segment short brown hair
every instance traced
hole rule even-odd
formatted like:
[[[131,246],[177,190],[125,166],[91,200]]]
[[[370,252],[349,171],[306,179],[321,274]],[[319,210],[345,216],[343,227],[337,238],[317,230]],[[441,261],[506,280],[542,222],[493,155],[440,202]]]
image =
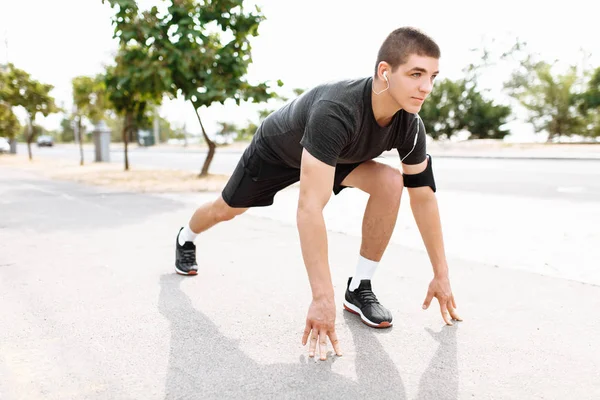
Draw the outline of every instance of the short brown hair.
[[[382,60],[386,62],[395,70],[399,66],[407,62],[410,55],[414,54],[431,57],[439,59],[441,54],[439,47],[434,40],[416,28],[410,27],[403,27],[395,30],[389,34],[379,49],[377,60],[375,67],[375,75],[377,75],[377,67]]]

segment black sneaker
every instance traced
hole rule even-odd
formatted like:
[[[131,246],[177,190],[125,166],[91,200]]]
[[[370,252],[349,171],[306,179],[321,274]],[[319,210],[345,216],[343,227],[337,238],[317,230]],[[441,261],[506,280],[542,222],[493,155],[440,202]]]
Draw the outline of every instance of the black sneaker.
[[[192,242],[185,242],[182,247],[179,243],[179,235],[183,228],[181,228],[177,236],[176,241],[176,252],[175,269],[178,274],[185,275],[197,275],[198,266],[196,260],[196,245]]]
[[[387,328],[392,326],[392,313],[380,304],[373,292],[370,280],[361,280],[360,286],[353,291],[348,290],[352,279],[351,276],[348,281],[344,304],[344,309],[361,317],[362,322],[371,327],[378,328]]]

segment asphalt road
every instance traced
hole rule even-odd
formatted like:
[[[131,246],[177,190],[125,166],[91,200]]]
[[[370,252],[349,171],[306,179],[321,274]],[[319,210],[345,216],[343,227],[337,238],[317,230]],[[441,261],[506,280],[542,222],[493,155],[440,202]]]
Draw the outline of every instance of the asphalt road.
[[[174,239],[178,226],[189,218],[191,207],[212,194],[166,195],[134,194],[45,179],[7,167],[0,175],[0,396],[1,400],[105,399],[304,399],[308,398],[479,399],[596,399],[600,397],[600,321],[595,317],[600,306],[600,287],[454,256],[450,257],[452,285],[464,322],[446,328],[435,306],[424,312],[420,307],[432,274],[424,250],[392,242],[373,282],[377,296],[394,313],[394,328],[380,331],[369,328],[341,309],[344,286],[356,260],[360,239],[352,234],[330,232],[329,241],[332,277],[337,299],[337,331],[344,354],[320,363],[308,358],[300,342],[310,295],[295,228],[279,217],[294,203],[294,189],[284,192],[268,217],[251,212],[202,234],[198,241],[199,276],[184,278],[173,273]],[[501,219],[511,219],[510,212],[500,210],[495,224],[482,231],[486,216],[476,214],[462,224],[463,240],[473,247],[491,238],[503,252],[524,255],[532,248],[509,248],[512,239]],[[360,199],[350,192],[335,198],[327,221],[352,218],[348,210]],[[463,193],[440,196],[442,207],[452,209],[473,198]],[[569,249],[570,260],[575,264],[587,256]],[[456,236],[452,213],[446,213],[451,236]],[[563,201],[550,199],[544,205],[562,207]],[[563,223],[554,212],[549,217],[560,227]],[[400,225],[402,238],[409,233]],[[475,236],[485,237],[479,242],[473,242]],[[524,213],[534,213],[535,205]],[[550,241],[544,249],[556,246]]]

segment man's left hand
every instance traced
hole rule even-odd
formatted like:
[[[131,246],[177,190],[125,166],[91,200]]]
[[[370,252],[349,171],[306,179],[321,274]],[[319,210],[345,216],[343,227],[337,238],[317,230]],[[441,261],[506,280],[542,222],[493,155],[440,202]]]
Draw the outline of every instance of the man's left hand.
[[[452,326],[453,324],[451,320],[462,321],[456,312],[456,304],[451,289],[449,279],[445,277],[440,278],[436,277],[430,282],[427,295],[422,307],[424,309],[428,308],[433,298],[436,297],[440,305],[440,310],[443,318],[446,324]]]

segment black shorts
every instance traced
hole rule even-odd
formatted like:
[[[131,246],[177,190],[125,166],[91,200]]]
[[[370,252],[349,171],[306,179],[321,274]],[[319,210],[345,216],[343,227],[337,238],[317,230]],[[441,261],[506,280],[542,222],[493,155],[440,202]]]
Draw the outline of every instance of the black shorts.
[[[252,144],[244,152],[222,193],[222,197],[230,207],[239,208],[246,208],[272,205],[276,193],[300,180],[300,169],[273,164],[262,159]],[[333,191],[336,195],[345,188],[341,183],[360,163],[342,164],[336,166]]]

